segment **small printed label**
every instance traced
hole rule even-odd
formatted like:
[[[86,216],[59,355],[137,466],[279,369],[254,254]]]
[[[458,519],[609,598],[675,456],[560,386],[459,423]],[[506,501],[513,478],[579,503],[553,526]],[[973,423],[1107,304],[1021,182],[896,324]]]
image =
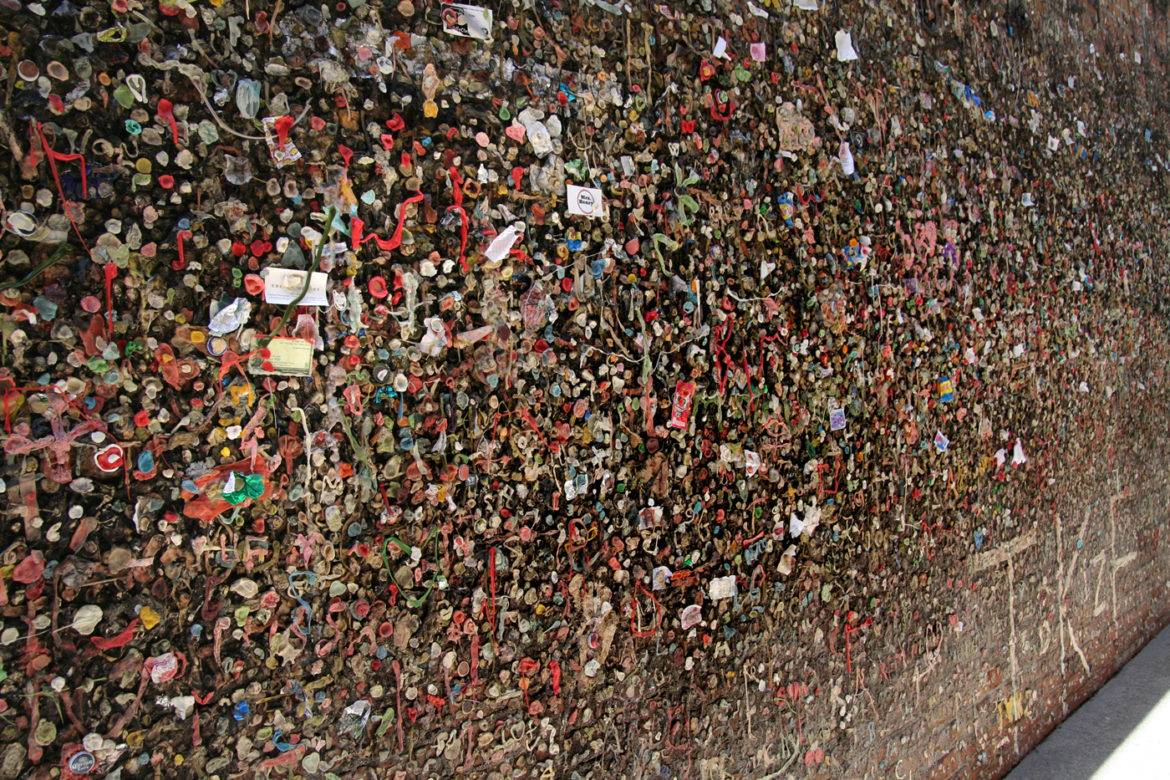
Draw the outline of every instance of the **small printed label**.
[[[569,214],[591,217],[602,217],[604,206],[604,198],[601,190],[597,188],[582,187],[574,185],[567,185],[567,205]]]
[[[292,304],[304,288],[307,271],[270,267],[264,271],[265,282],[264,291],[266,303],[282,305]],[[328,274],[313,271],[308,290],[297,305],[306,306],[328,306],[326,291]]]
[[[312,343],[304,339],[292,338],[273,338],[262,352],[267,353],[255,355],[249,360],[249,369],[253,374],[264,375],[308,376],[312,373],[314,349]]]

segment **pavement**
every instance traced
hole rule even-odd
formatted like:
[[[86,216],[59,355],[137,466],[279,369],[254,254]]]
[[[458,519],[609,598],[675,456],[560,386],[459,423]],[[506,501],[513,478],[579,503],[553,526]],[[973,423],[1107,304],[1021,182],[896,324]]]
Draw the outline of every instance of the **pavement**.
[[[1007,775],[1007,780],[1170,780],[1170,629],[1168,625],[1109,681],[1059,726]]]

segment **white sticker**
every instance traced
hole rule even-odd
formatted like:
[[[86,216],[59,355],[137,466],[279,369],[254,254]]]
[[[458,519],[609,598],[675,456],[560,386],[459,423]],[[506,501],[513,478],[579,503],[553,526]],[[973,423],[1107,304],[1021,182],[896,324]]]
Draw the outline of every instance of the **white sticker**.
[[[461,37],[467,37],[485,41],[491,40],[491,29],[493,22],[493,12],[488,9],[471,5],[443,2],[441,9],[441,15],[444,32]]]
[[[294,301],[304,288],[306,271],[291,269],[271,267],[264,270],[265,286],[265,303],[287,305]],[[328,306],[326,287],[328,275],[322,272],[313,272],[308,289],[297,305],[306,306]]]
[[[711,601],[716,601],[734,597],[738,592],[735,575],[729,575],[724,577],[715,578],[710,581],[708,594]]]
[[[844,176],[852,176],[855,172],[855,162],[851,152],[850,147],[848,142],[842,141],[839,147],[838,157]]]
[[[837,58],[838,62],[858,61],[859,57],[853,46],[850,32],[843,30],[838,30],[835,35]]]
[[[600,217],[604,209],[604,198],[601,190],[597,188],[582,187],[574,185],[567,185],[568,213],[590,217]]]
[[[523,226],[518,223],[506,228],[498,234],[484,252],[484,256],[491,262],[500,262],[507,256],[516,242],[520,237]]]

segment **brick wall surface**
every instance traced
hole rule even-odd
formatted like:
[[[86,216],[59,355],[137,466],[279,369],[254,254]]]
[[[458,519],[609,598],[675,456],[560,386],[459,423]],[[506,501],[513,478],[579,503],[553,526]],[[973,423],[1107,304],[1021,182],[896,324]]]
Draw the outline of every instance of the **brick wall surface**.
[[[771,686],[768,696],[755,694],[753,669],[745,673],[754,682],[741,707],[712,730],[739,732],[738,744],[758,745],[753,761],[707,759],[699,768],[713,777],[784,767],[787,757],[813,777],[977,778],[1002,776],[1170,621],[1170,549],[1167,545],[1170,490],[1158,453],[1166,449],[1165,433],[1156,441],[1140,441],[1126,432],[1124,395],[1103,439],[1094,441],[1095,455],[1060,465],[1042,490],[1052,509],[984,546],[983,551],[888,595],[904,604],[946,603],[945,619],[921,626],[918,614],[902,615],[905,625],[875,625],[857,634],[850,647],[852,672],[846,671],[842,638],[809,621],[794,623],[789,641],[796,652],[777,653],[778,663],[797,655],[786,667],[793,680],[808,685],[807,695],[794,706]],[[807,753],[818,748],[827,751],[823,764]]]
[[[828,756],[820,768],[809,768],[810,777],[957,778],[1001,776],[1118,670],[1170,619],[1170,550],[1167,546],[1168,490],[1164,465],[1151,455],[1167,443],[1130,441],[1116,429],[1117,445],[1101,463],[1069,464],[1045,490],[1052,498],[1052,511],[1019,535],[990,546],[951,571],[934,574],[925,587],[910,586],[905,602],[934,598],[952,605],[946,621],[909,635],[929,637],[926,641],[901,642],[898,627],[874,628],[852,648],[853,674],[844,671],[839,638],[827,658],[809,652],[803,678],[812,694],[797,707],[804,724],[817,724]],[[785,717],[767,724],[768,714],[792,709],[745,698],[745,705],[727,721],[747,738],[753,718],[758,765],[775,767],[794,737]],[[808,650],[835,642],[808,624],[795,631],[792,642]],[[1060,497],[1062,490],[1075,483],[1083,502]],[[806,744],[793,757],[797,766],[806,756]],[[708,761],[715,776],[730,769]]]
[[[698,774],[713,777],[733,775],[893,778],[979,778],[1003,776],[1033,747],[1109,679],[1170,621],[1170,547],[1167,543],[1170,496],[1165,457],[1168,440],[1165,420],[1150,424],[1150,413],[1166,400],[1163,358],[1155,357],[1145,366],[1160,378],[1154,386],[1141,385],[1122,359],[1117,378],[1124,377],[1104,417],[1077,420],[1060,450],[1034,472],[1018,503],[1025,514],[1000,526],[979,551],[947,559],[946,539],[931,539],[938,556],[921,574],[891,589],[883,600],[914,611],[853,633],[848,662],[838,613],[831,629],[816,620],[791,616],[790,631],[774,668],[731,671],[724,694],[730,697],[738,684],[744,701],[724,719],[704,717],[693,722],[735,745],[726,757],[697,760]],[[1098,3],[1026,2],[1036,51],[1065,46],[1086,49],[1090,43],[1113,58],[1139,50],[1165,64],[1168,21],[1151,2],[1104,2]],[[941,17],[962,15],[965,4],[925,4]],[[1022,64],[994,61],[971,67],[1036,67],[1035,58]],[[770,680],[766,695],[754,693],[760,677]],[[784,690],[785,681],[801,686],[795,699]],[[1109,97],[1125,113],[1124,95]],[[988,493],[984,510],[997,503]]]
[[[79,514],[70,507],[71,449],[55,467],[30,426],[5,439],[9,539],[0,582],[0,777],[58,777],[84,741],[127,777],[243,777],[269,772],[310,777],[990,778],[1002,775],[1170,620],[1170,467],[1168,131],[1166,4],[1080,0],[822,0],[815,15],[769,0],[770,22],[730,22],[739,0],[651,3],[495,2],[496,40],[441,38],[436,3],[368,1],[351,28],[296,1],[284,15],[315,18],[309,52],[268,70],[297,72],[307,123],[290,132],[310,163],[279,174],[307,181],[328,167],[348,220],[350,293],[403,283],[410,324],[388,309],[372,333],[321,312],[325,335],[304,385],[251,378],[274,370],[267,338],[199,366],[198,386],[186,390],[154,316],[134,316],[178,281],[185,258],[106,275],[105,296],[74,301],[65,267],[47,273],[63,306],[16,291],[26,321],[39,307],[92,313],[72,321],[88,351],[56,355],[55,323],[3,345],[19,368],[11,388],[104,371],[95,333],[139,339],[128,377],[175,371],[162,397],[173,410],[233,408],[167,442],[161,479],[154,465],[99,481]],[[167,237],[207,263],[182,293],[187,321],[248,290],[238,258],[269,256],[272,232],[237,235],[286,210],[265,139],[244,134],[193,167],[212,172],[196,198],[231,197],[226,218],[175,231],[191,204],[159,185]],[[208,99],[192,91],[195,51],[172,2],[142,43],[102,52],[150,69],[152,96],[185,97],[184,112],[136,109],[159,140],[190,134]],[[52,180],[60,201],[75,183],[44,161],[71,161],[64,134],[42,134],[56,106],[24,89],[10,112],[40,145],[8,162],[29,200]],[[303,65],[361,33],[412,64],[384,94],[364,75],[342,93],[337,66]],[[103,414],[143,448],[163,423],[111,386]],[[515,140],[517,97],[557,112],[558,158],[545,170],[532,142],[551,133],[533,114],[526,147]],[[564,212],[567,166],[576,181],[604,180],[608,218]],[[83,203],[89,235],[130,214],[112,186]],[[133,126],[114,94],[92,128],[118,140]],[[515,214],[530,220],[523,239],[499,261],[482,262]],[[61,428],[65,407],[27,405],[40,437]],[[251,1],[243,25],[260,35],[283,5]],[[292,320],[256,299],[250,337]],[[68,624],[88,600],[104,607],[101,627]],[[195,4],[232,39],[228,3]],[[257,473],[257,437],[289,457]],[[475,305],[414,331],[414,308],[438,313]],[[849,28],[860,57],[835,55],[835,33]],[[430,246],[451,270],[419,279]],[[163,697],[191,696],[189,719],[162,705]],[[73,23],[56,12],[24,42]],[[275,423],[250,408],[265,386]],[[712,64],[719,38],[743,59]],[[130,274],[158,266],[151,294]],[[296,337],[319,329],[298,315]]]

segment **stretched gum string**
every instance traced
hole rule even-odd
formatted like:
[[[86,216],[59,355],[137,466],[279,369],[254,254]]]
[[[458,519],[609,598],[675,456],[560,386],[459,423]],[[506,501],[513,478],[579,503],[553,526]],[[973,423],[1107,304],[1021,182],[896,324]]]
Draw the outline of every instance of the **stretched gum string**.
[[[178,262],[181,268],[186,268],[185,245],[185,240],[189,239],[193,236],[190,230],[179,230],[176,236],[177,246]]]
[[[464,273],[468,272],[469,268],[466,258],[466,249],[468,238],[468,218],[463,203],[462,178],[456,168],[452,166],[447,170],[451,178],[453,200],[454,204],[447,210],[458,212],[461,222],[461,241],[458,261],[461,268]]]
[[[364,235],[365,222],[356,216],[351,219],[351,248],[356,250],[369,241],[374,240],[380,250],[386,252],[392,251],[400,246],[406,219],[406,206],[422,201],[425,196],[420,193],[407,199],[400,206],[401,211],[398,224],[391,239],[383,239],[375,233]]]
[[[492,630],[492,638],[494,642],[496,630],[496,596],[497,592],[496,573],[496,548],[492,547],[489,551],[489,569],[490,603],[489,620]]]
[[[83,155],[79,153],[70,154],[58,153],[50,147],[43,131],[43,125],[38,122],[36,128],[42,147],[47,159],[62,206],[62,210],[69,222],[73,230],[89,257],[93,261],[93,253],[81,232],[68,207],[70,201],[65,196],[56,162],[79,162],[83,199],[88,198],[87,164]],[[112,313],[107,311],[107,322],[109,329],[109,334],[112,338]],[[107,270],[107,291],[111,282],[108,275],[111,272]],[[107,305],[111,294],[107,292]]]
[[[112,291],[113,281],[117,275],[117,267],[112,261],[103,266],[105,297],[106,299],[106,313],[107,335],[112,341],[113,333]]]

